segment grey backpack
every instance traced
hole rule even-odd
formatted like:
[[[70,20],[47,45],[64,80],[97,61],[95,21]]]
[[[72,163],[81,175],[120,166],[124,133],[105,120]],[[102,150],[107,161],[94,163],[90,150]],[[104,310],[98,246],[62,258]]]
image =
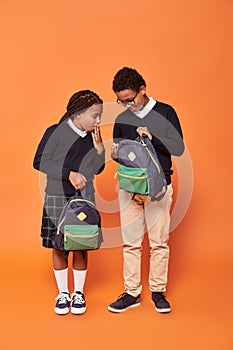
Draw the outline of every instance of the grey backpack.
[[[54,248],[60,250],[68,251],[75,250],[94,250],[99,248],[102,242],[101,219],[100,214],[93,202],[85,198],[83,198],[79,195],[75,195],[69,199],[67,203],[64,207],[60,216],[59,221],[57,227],[57,231],[52,242]]]
[[[166,193],[167,187],[165,176],[162,168],[160,164],[155,150],[147,135],[143,134],[141,138],[139,137],[135,140],[126,139],[119,142],[118,149],[118,153],[119,165],[117,171],[119,184],[119,188],[123,189],[134,194],[138,193],[150,196],[152,201],[158,201],[162,199]]]

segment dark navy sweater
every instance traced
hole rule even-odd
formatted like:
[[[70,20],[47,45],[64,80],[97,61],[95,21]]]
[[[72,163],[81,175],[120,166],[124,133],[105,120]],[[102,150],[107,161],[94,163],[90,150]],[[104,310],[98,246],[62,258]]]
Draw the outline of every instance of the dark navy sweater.
[[[173,107],[167,104],[157,101],[155,105],[149,113],[141,119],[128,109],[122,113],[118,115],[115,121],[113,133],[114,142],[118,143],[122,139],[128,139],[135,140],[138,135],[136,131],[137,127],[147,127],[152,135],[152,143],[156,151],[167,181],[167,185],[171,183],[171,176],[173,172],[171,169],[172,164],[171,155],[180,156],[184,151],[184,147],[182,131],[178,117]]]
[[[53,195],[72,195],[75,193],[75,189],[69,180],[69,175],[71,171],[80,172],[87,178],[87,192],[94,192],[93,183],[94,175],[103,171],[105,158],[105,153],[98,155],[93,143],[92,136],[90,132],[83,138],[78,135],[75,131],[71,129],[67,122],[63,122],[63,123],[50,126],[45,132],[38,146],[34,159],[33,165],[35,169],[39,170],[47,175],[47,180],[46,193]]]

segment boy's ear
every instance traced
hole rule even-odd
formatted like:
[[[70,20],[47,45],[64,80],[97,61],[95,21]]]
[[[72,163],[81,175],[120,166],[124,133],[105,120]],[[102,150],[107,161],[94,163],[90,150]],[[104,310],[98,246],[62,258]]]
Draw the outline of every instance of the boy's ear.
[[[145,95],[146,93],[146,88],[143,84],[140,88],[140,92],[143,94],[141,95]]]

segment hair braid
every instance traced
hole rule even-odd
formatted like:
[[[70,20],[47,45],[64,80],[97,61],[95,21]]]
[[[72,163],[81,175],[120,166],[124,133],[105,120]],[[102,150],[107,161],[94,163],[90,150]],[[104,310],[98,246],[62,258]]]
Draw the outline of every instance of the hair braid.
[[[82,90],[73,94],[69,100],[67,106],[67,110],[63,117],[60,119],[59,123],[60,123],[68,119],[79,112],[83,112],[90,107],[95,104],[102,104],[103,102],[101,98],[94,92],[90,90]]]

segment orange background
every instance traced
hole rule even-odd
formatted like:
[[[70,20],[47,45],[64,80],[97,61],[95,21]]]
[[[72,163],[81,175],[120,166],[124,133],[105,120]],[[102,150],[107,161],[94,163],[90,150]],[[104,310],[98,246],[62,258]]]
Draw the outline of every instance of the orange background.
[[[1,348],[5,350],[12,349],[56,349],[73,348],[98,349],[149,349],[153,347],[167,349],[232,349],[233,343],[232,326],[233,294],[232,273],[232,220],[231,205],[232,147],[231,143],[232,117],[232,1],[198,0],[189,2],[185,0],[157,1],[118,1],[114,3],[107,1],[47,0],[23,1],[1,0],[0,5],[1,63],[1,246],[0,258],[1,265]],[[144,241],[143,270],[143,302],[141,306],[120,315],[108,313],[107,306],[123,291],[122,270],[122,247],[102,249],[90,254],[88,275],[86,285],[87,313],[80,317],[72,315],[60,317],[53,312],[54,298],[57,293],[52,271],[50,250],[42,249],[39,234],[42,207],[38,173],[32,169],[32,160],[38,143],[46,127],[54,123],[63,115],[68,98],[77,90],[87,88],[94,90],[107,102],[115,102],[115,97],[111,89],[112,79],[117,70],[126,65],[136,68],[146,79],[148,95],[174,106],[180,118],[187,146],[191,156],[195,175],[193,196],[188,212],[180,225],[171,235],[171,255],[167,296],[172,305],[173,311],[166,315],[157,314],[151,302],[147,284],[148,264],[148,242]],[[112,185],[110,164],[97,182],[99,186]]]

